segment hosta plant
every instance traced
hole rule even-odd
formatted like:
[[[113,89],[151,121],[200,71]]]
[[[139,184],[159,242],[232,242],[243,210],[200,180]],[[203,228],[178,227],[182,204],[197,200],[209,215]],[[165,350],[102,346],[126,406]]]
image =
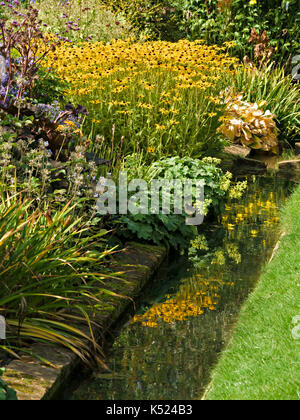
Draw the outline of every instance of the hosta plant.
[[[264,100],[254,104],[243,100],[243,94],[235,94],[230,90],[225,96],[224,102],[227,103],[225,114],[222,118],[223,124],[219,127],[218,131],[222,133],[230,142],[240,144],[255,149],[259,149],[265,151],[278,152],[278,130],[276,125],[275,116],[268,110],[264,111],[261,107],[267,103]]]

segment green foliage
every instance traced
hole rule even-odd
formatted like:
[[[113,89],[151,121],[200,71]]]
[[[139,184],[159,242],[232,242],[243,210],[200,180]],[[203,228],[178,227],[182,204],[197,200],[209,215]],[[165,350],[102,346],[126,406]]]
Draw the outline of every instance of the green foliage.
[[[184,38],[184,33],[180,28],[180,24],[182,12],[179,8],[174,8],[172,0],[134,0],[129,2],[125,0],[121,0],[113,4],[113,10],[120,11],[125,15],[126,19],[131,25],[134,30],[139,34],[154,39],[160,39],[168,41],[177,41],[180,39]],[[103,2],[110,4],[110,0],[106,0]]]
[[[38,103],[46,104],[50,104],[57,100],[58,100],[62,97],[64,92],[67,87],[67,84],[56,76],[53,72],[46,72],[42,67],[38,69],[37,75],[37,79],[33,89],[32,96]]]
[[[224,174],[222,170],[217,166],[220,164],[220,160],[211,157],[203,158],[202,160],[189,158],[181,158],[177,156],[170,158],[166,158],[152,164],[152,168],[157,170],[156,176],[159,178],[165,178],[170,180],[174,179],[178,179],[182,182],[188,179],[195,181],[198,180],[204,180],[204,194],[207,210],[211,207],[217,215],[222,212],[229,192],[231,173]]]
[[[253,59],[254,55],[253,46],[248,42],[252,27],[260,34],[266,29],[271,46],[274,50],[273,58],[277,62],[283,63],[289,60],[299,52],[299,28],[300,13],[298,0],[268,0],[264,1],[234,0],[154,0],[150,2],[145,0],[136,0],[132,2],[118,2],[118,6],[124,10],[127,18],[139,33],[158,39],[176,41],[181,38],[198,39],[203,39],[210,44],[222,44],[229,41],[234,41],[232,52],[242,59],[246,55]]]
[[[18,400],[16,392],[11,388],[7,386],[7,385],[0,377],[0,402],[2,400]],[[5,371],[5,369],[4,368],[0,368],[0,376],[1,377]]]
[[[178,0],[172,3],[175,3],[175,7],[180,8],[183,12],[182,28],[190,39],[204,38],[209,43],[214,43],[221,44],[227,41],[233,41],[236,43],[231,51],[242,59],[246,54],[252,59],[254,58],[253,51],[253,47],[249,42],[250,32],[253,27],[260,34],[266,29],[271,45],[274,49],[273,59],[281,63],[285,62],[299,52],[299,28],[300,12],[298,0],[273,0],[261,1],[235,0],[231,1],[221,0],[186,0],[184,1]]]
[[[204,180],[204,208],[200,210],[206,214],[212,209],[218,215],[223,209],[230,190],[230,183],[231,173],[224,174],[222,170],[218,168],[219,160],[212,158],[205,158],[202,160],[187,158],[173,157],[171,158],[166,158],[152,164],[148,172],[148,176],[147,180],[151,181],[151,175],[157,179],[179,180],[183,183],[190,178],[193,182]],[[130,214],[121,217],[121,222],[125,225],[126,231],[122,233],[127,237],[135,237],[158,244],[164,244],[172,247],[176,249],[184,249],[197,234],[197,227],[186,224],[187,214],[172,214],[172,207],[174,204],[174,188],[170,188],[171,215],[166,215],[161,212],[163,201],[167,192],[163,191],[160,195],[160,214]],[[150,210],[150,195],[148,192],[148,207]],[[195,199],[194,195],[194,204],[196,204]]]
[[[140,214],[134,215],[130,214],[121,218],[121,222],[127,227],[123,234],[127,238],[136,238],[146,241],[152,242],[157,245],[164,245],[169,248],[170,247],[177,249],[185,249],[189,243],[190,240],[197,234],[197,230],[195,226],[185,225],[185,216],[179,215],[166,215],[162,214],[156,215],[146,215]]]
[[[126,21],[122,13],[113,13],[109,7],[105,7],[104,2],[99,0],[76,0],[64,1],[60,3],[59,8],[57,6],[57,0],[40,0],[38,7],[40,18],[50,26],[53,33],[58,33],[64,37],[67,30],[67,36],[71,41],[78,42],[88,40],[109,42],[115,39],[121,39],[129,36],[131,32],[131,28]],[[68,24],[69,22],[73,22],[73,31]]]
[[[0,182],[13,192],[22,191],[23,195],[39,204],[40,208],[47,208],[51,202],[51,208],[61,208],[69,201],[76,205],[76,214],[77,218],[83,212],[88,220],[93,211],[86,211],[91,209],[94,202],[94,186],[90,179],[97,175],[98,167],[93,159],[93,155],[89,158],[85,155],[86,149],[83,144],[85,139],[72,136],[72,147],[63,150],[57,157],[62,158],[63,162],[56,162],[50,158],[54,155],[48,142],[41,137],[46,133],[40,131],[36,134],[40,127],[33,115],[17,118],[4,111],[0,111]]]
[[[183,249],[187,247],[190,241],[197,233],[196,227],[187,225],[185,222],[186,214],[174,214],[166,215],[161,213],[159,214],[129,214],[121,217],[120,221],[125,229],[121,231],[123,236],[130,239],[137,238],[141,240],[154,243],[157,245],[163,245],[177,249]],[[153,179],[164,178],[158,174],[162,172],[161,160],[151,165],[143,164],[143,154],[134,154],[126,157],[122,170],[128,172],[128,181],[135,179],[144,179],[149,185]],[[168,193],[161,191],[159,198],[159,205],[161,210],[163,200]],[[170,199],[171,209],[174,202],[174,189],[170,188]],[[149,210],[151,205],[150,188],[147,197]]]

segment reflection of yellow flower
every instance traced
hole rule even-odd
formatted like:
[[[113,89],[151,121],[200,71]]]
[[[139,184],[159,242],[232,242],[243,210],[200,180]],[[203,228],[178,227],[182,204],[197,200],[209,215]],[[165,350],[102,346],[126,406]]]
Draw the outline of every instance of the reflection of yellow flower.
[[[159,320],[168,323],[184,321],[190,317],[197,317],[203,314],[205,310],[215,311],[221,296],[216,292],[218,292],[220,285],[231,285],[231,284],[215,278],[204,278],[201,274],[197,274],[192,277],[182,280],[182,283],[176,296],[172,298],[168,293],[166,296],[167,301],[155,304],[142,315],[135,315],[133,319],[133,323],[139,322],[141,325],[149,327],[156,327],[160,325]]]

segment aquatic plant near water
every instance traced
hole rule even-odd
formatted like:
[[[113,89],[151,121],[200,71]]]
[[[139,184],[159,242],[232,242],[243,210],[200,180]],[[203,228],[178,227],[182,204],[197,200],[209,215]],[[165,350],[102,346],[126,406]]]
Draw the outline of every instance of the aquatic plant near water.
[[[105,267],[104,260],[111,252],[102,241],[104,230],[93,236],[86,235],[87,229],[78,217],[75,221],[72,216],[72,208],[69,203],[60,211],[53,212],[49,209],[44,212],[35,210],[31,201],[22,199],[20,195],[12,195],[7,191],[0,189],[0,258],[1,262],[0,273],[0,314],[6,318],[6,340],[0,342],[0,350],[6,352],[18,359],[23,351],[26,355],[28,342],[32,341],[65,346],[76,354],[85,362],[95,360],[101,363],[102,352],[94,337],[94,328],[98,325],[93,318],[98,304],[101,309],[101,297],[106,294],[114,296],[103,284],[109,274]],[[70,324],[72,320],[88,326],[88,333]]]

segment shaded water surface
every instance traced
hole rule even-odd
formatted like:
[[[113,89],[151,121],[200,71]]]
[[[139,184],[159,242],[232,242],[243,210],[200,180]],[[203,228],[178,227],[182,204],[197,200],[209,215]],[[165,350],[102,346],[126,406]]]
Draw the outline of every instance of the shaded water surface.
[[[81,384],[72,397],[77,399],[130,400],[191,400],[200,398],[209,381],[210,372],[228,339],[242,303],[254,287],[260,275],[262,268],[270,256],[279,236],[278,213],[279,208],[285,201],[293,186],[286,181],[274,178],[248,178],[249,187],[247,192],[241,200],[228,203],[224,214],[214,226],[203,228],[188,256],[177,257],[168,267],[160,272],[154,284],[147,290],[137,313],[122,331],[114,343],[109,355],[108,362],[111,372],[95,373]]]

